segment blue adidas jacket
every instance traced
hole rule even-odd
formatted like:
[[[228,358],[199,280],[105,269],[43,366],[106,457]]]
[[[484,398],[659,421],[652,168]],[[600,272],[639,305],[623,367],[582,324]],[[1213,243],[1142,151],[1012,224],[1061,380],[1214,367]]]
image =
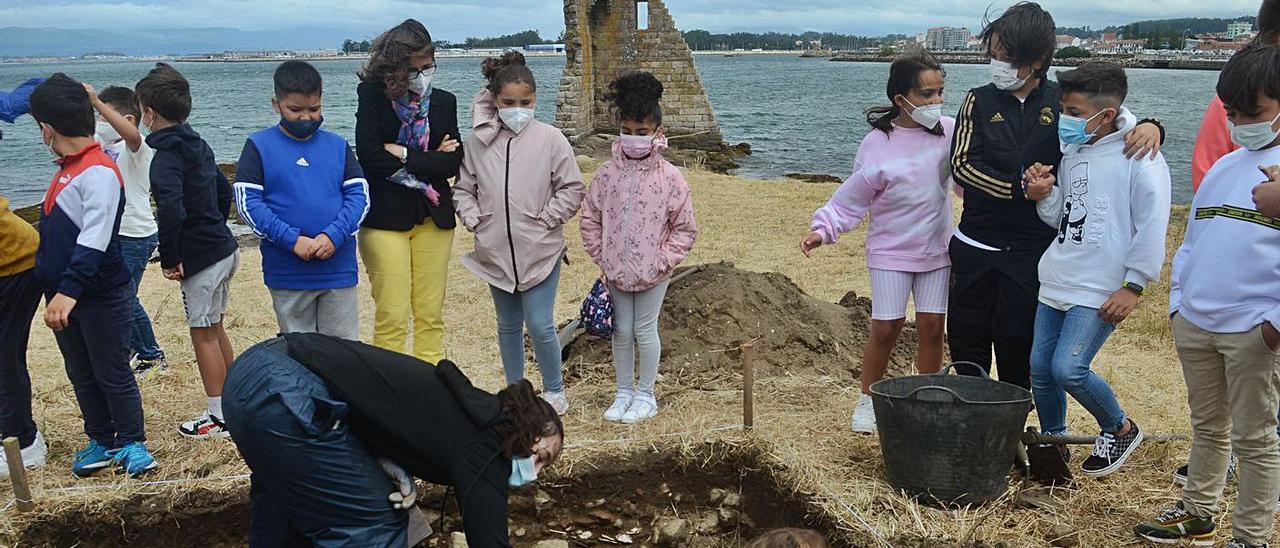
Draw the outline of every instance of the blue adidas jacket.
[[[129,285],[132,281],[124,265],[117,235],[123,212],[125,197],[122,178],[116,166],[97,143],[61,160],[61,168],[54,176],[41,207],[39,228],[40,240],[36,257],[36,276],[48,298],[60,293],[79,300],[88,299]]]
[[[264,278],[267,286],[274,289],[299,290],[334,289],[352,287],[358,284],[355,235],[368,210],[368,186],[360,166],[347,142],[337,134],[321,130],[303,142],[286,135],[277,125],[254,133],[248,138],[239,161],[234,189],[240,217],[260,236]],[[335,246],[335,253],[329,259],[304,261],[292,253],[299,236],[314,237],[326,234]]]

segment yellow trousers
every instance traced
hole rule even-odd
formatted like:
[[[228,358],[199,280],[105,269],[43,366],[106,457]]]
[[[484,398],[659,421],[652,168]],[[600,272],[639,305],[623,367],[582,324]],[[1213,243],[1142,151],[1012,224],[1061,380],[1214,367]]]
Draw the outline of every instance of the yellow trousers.
[[[414,325],[413,356],[433,364],[442,360],[444,331],[443,308],[448,277],[448,268],[454,237],[453,230],[439,230],[430,219],[408,231],[393,231],[362,228],[358,235],[359,249],[370,281],[376,308],[373,344],[378,347],[407,354],[406,344],[410,315]]]

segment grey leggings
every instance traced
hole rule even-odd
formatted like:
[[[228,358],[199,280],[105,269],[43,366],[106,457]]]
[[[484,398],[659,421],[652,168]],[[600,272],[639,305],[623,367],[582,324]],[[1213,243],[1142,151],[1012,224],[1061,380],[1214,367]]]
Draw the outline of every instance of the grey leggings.
[[[653,396],[661,351],[661,344],[658,331],[658,320],[669,281],[664,281],[658,285],[643,292],[623,292],[610,284],[609,289],[614,309],[612,347],[619,391],[635,389],[637,395]],[[635,370],[636,346],[639,346],[640,362],[639,386],[635,386]]]

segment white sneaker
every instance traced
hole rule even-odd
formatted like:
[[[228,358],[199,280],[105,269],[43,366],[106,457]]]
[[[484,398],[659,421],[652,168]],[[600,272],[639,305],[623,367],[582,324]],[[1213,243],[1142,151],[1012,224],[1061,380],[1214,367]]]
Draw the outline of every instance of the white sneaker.
[[[621,422],[625,413],[632,402],[634,397],[633,391],[629,390],[619,390],[616,394],[613,403],[604,413],[604,420],[611,422]]]
[[[858,400],[852,415],[851,426],[853,432],[857,433],[870,434],[876,432],[876,419],[874,411],[873,401],[870,395],[862,394]]]
[[[21,456],[23,464],[26,469],[34,469],[42,466],[47,462],[48,449],[47,445],[43,437],[42,433],[38,432],[33,444],[21,449]],[[6,461],[0,458],[0,477],[8,477],[10,473]]]
[[[226,438],[230,436],[230,433],[222,419],[213,415],[207,410],[201,416],[180,425],[178,429],[181,435],[190,439],[205,439]]]
[[[550,392],[544,391],[540,397],[550,404],[558,415],[562,416],[566,414],[569,408],[569,403],[566,395],[564,391],[556,392]]]
[[[643,394],[635,396],[621,419],[623,423],[630,424],[634,424],[655,417],[658,413],[658,405],[655,398],[652,395]]]

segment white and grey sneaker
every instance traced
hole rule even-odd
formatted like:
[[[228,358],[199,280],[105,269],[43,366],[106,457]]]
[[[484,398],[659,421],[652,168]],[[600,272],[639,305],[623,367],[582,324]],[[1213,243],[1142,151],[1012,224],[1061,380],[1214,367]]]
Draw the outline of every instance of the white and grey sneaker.
[[[554,392],[544,391],[541,395],[542,398],[552,406],[557,415],[562,416],[566,414],[569,408],[569,404],[565,391]]]
[[[851,424],[852,431],[856,433],[869,434],[875,433],[877,428],[872,397],[866,394],[861,394],[856,404],[852,415]]]
[[[621,422],[625,413],[633,401],[634,395],[633,390],[619,390],[616,394],[613,403],[604,413],[604,420],[611,422]]]
[[[1116,435],[1102,431],[1096,439],[1093,454],[1083,462],[1081,468],[1083,473],[1087,476],[1096,478],[1108,475],[1119,469],[1143,440],[1143,435],[1136,422],[1129,419],[1131,427],[1128,433],[1121,435]]]
[[[21,450],[20,453],[24,468],[29,469],[34,469],[42,466],[47,462],[48,448],[42,433],[37,432],[34,442]],[[0,459],[0,477],[7,477],[11,474],[6,461]]]
[[[622,422],[628,424],[633,424],[650,419],[656,416],[658,412],[658,405],[653,395],[647,394],[636,394],[626,412],[622,418]]]

